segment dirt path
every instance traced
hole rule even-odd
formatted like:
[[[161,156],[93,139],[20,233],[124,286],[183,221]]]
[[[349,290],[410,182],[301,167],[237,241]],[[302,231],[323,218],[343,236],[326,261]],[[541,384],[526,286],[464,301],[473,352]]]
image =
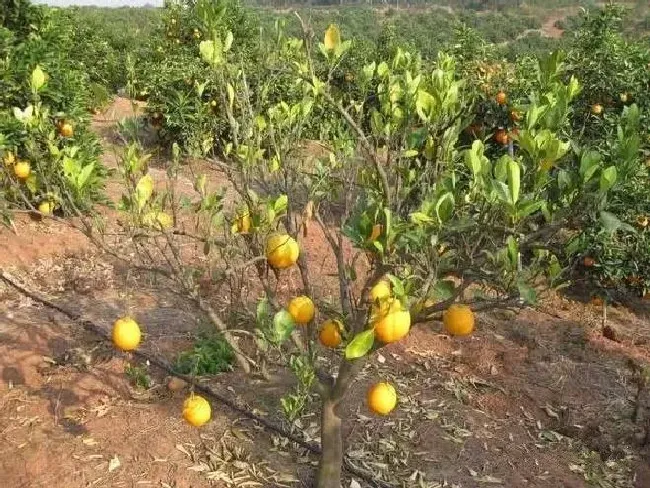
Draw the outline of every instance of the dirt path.
[[[636,391],[629,360],[646,361],[650,358],[650,304],[638,303],[632,308],[608,307],[608,323],[616,332],[614,342],[601,333],[601,310],[577,299],[550,296],[539,310],[527,309],[517,316],[501,313],[480,314],[477,333],[469,339],[448,339],[436,323],[416,326],[406,340],[384,349],[369,362],[341,408],[346,415],[347,453],[355,463],[400,486],[433,488],[501,486],[511,488],[650,487],[645,455],[635,438],[642,431],[631,421]],[[186,390],[169,389],[164,373],[148,367],[154,385],[145,391],[132,386],[124,372],[127,364],[148,368],[131,357],[117,353],[104,340],[0,284],[0,468],[0,487],[154,487],[309,486],[315,459],[217,403],[213,403],[213,421],[200,430],[188,427],[179,416]],[[189,346],[202,317],[191,305],[143,278],[124,295],[125,272],[67,228],[55,224],[18,219],[19,236],[0,230],[0,267],[12,266],[14,275],[26,285],[87,316],[108,330],[113,319],[129,309],[145,330],[144,349],[170,359]],[[243,379],[236,371],[205,380],[262,414],[281,422],[280,398],[293,380],[281,370],[270,371],[286,384],[282,389],[258,379]],[[372,417],[363,405],[367,385],[382,378],[393,380],[400,394],[399,408],[387,418]],[[336,298],[330,275],[335,263],[326,259],[323,235],[312,229],[301,245],[322,265],[313,271],[319,300]],[[316,402],[312,402],[294,427],[310,439],[318,439]],[[107,147],[112,147],[111,126],[127,104],[117,100],[112,121],[95,124]],[[283,283],[289,294],[296,276]],[[321,351],[319,360],[327,365],[329,353]],[[110,187],[119,192],[119,180]]]

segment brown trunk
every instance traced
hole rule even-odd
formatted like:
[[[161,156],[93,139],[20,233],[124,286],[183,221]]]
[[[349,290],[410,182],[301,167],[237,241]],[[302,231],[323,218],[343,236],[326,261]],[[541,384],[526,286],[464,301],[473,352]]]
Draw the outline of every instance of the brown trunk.
[[[323,399],[321,419],[321,444],[322,452],[319,465],[319,470],[316,483],[316,488],[340,488],[343,457],[342,424],[341,418],[337,414],[335,409],[338,402],[334,402],[328,397]]]

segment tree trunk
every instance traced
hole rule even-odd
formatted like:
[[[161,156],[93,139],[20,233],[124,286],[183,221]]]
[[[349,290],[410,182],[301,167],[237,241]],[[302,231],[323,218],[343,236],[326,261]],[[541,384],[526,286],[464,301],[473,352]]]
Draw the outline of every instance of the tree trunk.
[[[323,399],[321,419],[321,444],[322,452],[319,465],[319,470],[316,484],[316,488],[341,488],[341,479],[343,456],[342,425],[342,421],[335,411],[338,402],[333,401],[329,396]]]

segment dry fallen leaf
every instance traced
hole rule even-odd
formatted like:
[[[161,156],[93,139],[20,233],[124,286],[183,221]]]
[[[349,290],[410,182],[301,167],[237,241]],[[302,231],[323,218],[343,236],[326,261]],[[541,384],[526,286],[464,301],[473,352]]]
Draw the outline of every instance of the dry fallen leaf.
[[[119,459],[116,454],[109,462],[108,469],[109,472],[113,472],[116,468],[117,469],[121,464]]]

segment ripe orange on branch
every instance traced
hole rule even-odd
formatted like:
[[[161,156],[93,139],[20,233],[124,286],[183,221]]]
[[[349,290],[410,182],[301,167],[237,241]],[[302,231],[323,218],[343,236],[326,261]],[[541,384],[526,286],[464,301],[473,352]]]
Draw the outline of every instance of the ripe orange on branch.
[[[367,401],[369,409],[373,412],[380,415],[386,415],[392,411],[395,407],[397,402],[397,394],[395,389],[392,384],[386,382],[382,382],[374,385],[370,388],[367,394]]]
[[[31,166],[29,162],[24,161],[20,161],[15,164],[14,169],[14,173],[18,179],[24,180],[28,178],[31,172]]]
[[[313,301],[307,296],[299,296],[292,299],[289,303],[287,309],[295,322],[300,325],[304,325],[307,324],[313,320],[315,313],[315,307]]]
[[[591,112],[592,114],[597,116],[602,114],[603,110],[603,106],[600,104],[593,104],[591,107]]]
[[[337,320],[331,319],[323,323],[320,330],[319,335],[319,339],[322,344],[327,347],[331,348],[335,348],[339,346],[342,340],[341,333],[343,327],[341,322]]]
[[[505,92],[503,91],[499,91],[496,96],[495,99],[498,105],[505,105],[507,102],[507,96]]]
[[[74,133],[73,127],[70,123],[66,122],[61,125],[60,130],[60,135],[63,137],[68,138],[73,137]]]
[[[452,304],[443,314],[443,323],[445,331],[450,335],[455,336],[465,336],[471,334],[474,329],[475,321],[474,314],[468,306],[460,304]]]
[[[270,266],[276,269],[285,269],[290,267],[296,263],[299,255],[299,247],[296,241],[290,236],[286,234],[279,234],[271,236],[267,241],[266,248],[266,257]]]
[[[411,322],[410,312],[407,310],[389,311],[389,312],[383,315],[381,315],[375,320],[374,325],[375,335],[381,342],[386,344],[396,342],[404,338],[409,333]],[[400,303],[396,299],[395,302]]]

